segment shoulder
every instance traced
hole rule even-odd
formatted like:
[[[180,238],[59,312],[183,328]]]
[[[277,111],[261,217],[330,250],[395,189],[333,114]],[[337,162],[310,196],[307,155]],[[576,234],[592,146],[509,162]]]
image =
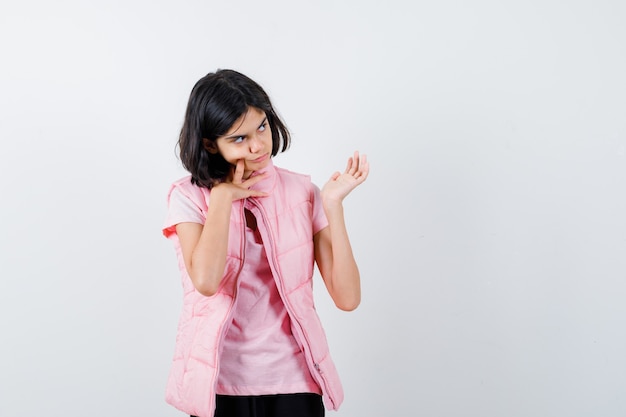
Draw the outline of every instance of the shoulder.
[[[192,183],[190,174],[173,182],[170,187],[167,196],[168,202],[171,198],[172,194],[176,194],[181,195],[199,205],[206,202],[211,191],[203,187],[201,187]]]
[[[281,184],[283,185],[284,189],[288,190],[292,198],[300,199],[314,202],[319,199],[320,190],[312,181],[310,175],[304,174],[281,168],[276,167],[276,172]]]
[[[186,190],[184,189],[200,188],[193,184],[191,179],[191,175],[190,175],[183,177],[173,182],[170,187],[170,190],[177,189]]]

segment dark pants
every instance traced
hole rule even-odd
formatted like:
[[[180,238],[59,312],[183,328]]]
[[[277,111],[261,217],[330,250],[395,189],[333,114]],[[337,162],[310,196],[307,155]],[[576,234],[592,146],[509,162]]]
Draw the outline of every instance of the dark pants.
[[[310,393],[299,393],[297,394],[287,394],[252,396],[233,396],[217,395],[216,400],[216,404],[215,417],[324,417],[325,413],[321,395]]]

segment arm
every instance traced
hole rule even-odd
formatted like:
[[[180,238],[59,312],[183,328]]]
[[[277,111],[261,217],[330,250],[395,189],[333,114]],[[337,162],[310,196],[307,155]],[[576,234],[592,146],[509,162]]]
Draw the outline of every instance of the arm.
[[[343,208],[343,200],[352,190],[365,181],[369,171],[369,165],[365,155],[360,156],[356,151],[353,157],[349,158],[347,168],[343,174],[338,172],[334,173],[322,189],[321,193],[324,210],[329,223],[327,227],[318,232],[314,237],[315,257],[319,269],[328,291],[336,306],[342,310],[349,311],[356,309],[360,303],[361,295],[359,270],[353,255],[345,223]]]
[[[223,275],[226,261],[230,218],[233,201],[253,196],[260,197],[267,195],[264,193],[248,189],[254,184],[264,178],[264,174],[257,175],[245,181],[242,180],[243,172],[243,161],[239,161],[231,181],[223,182],[213,187],[204,225],[193,223],[180,223],[175,226],[181,247],[183,257],[187,271],[196,289],[205,296],[211,296],[217,291]]]

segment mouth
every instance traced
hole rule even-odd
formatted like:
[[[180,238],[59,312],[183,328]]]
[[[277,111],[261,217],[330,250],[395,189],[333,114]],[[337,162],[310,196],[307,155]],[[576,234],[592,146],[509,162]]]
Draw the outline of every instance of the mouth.
[[[269,156],[269,154],[267,153],[251,161],[254,163],[257,163],[265,161]]]

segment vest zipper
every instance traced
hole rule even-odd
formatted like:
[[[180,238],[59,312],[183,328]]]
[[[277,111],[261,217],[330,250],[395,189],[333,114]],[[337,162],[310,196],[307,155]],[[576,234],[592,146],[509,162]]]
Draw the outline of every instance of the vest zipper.
[[[295,327],[299,334],[293,334],[304,348],[304,353],[309,370],[322,389],[323,393],[326,393],[334,407],[335,401],[331,394],[331,391],[323,374],[318,363],[313,360],[311,352],[310,343],[304,331],[300,322],[296,319],[288,300],[285,295],[284,284],[275,254],[275,248],[274,239],[271,228],[267,226],[267,217],[262,207],[251,199],[249,201],[258,209],[261,215],[270,243],[269,247],[271,256],[268,256],[268,260],[271,264],[275,281],[280,295],[292,323],[295,323]],[[312,364],[315,372],[311,368]]]
[[[240,253],[241,261],[236,276],[235,290],[234,291],[233,297],[228,315],[222,326],[219,337],[219,341],[216,352],[214,384],[214,388],[213,390],[214,394],[212,399],[213,405],[211,409],[211,413],[215,413],[215,402],[220,366],[220,359],[222,348],[227,330],[230,326],[234,312],[234,307],[240,282],[239,278],[245,261],[245,250],[246,246],[245,233],[245,208],[242,201],[241,208],[241,218],[243,227],[241,228],[242,236],[240,247]]]

